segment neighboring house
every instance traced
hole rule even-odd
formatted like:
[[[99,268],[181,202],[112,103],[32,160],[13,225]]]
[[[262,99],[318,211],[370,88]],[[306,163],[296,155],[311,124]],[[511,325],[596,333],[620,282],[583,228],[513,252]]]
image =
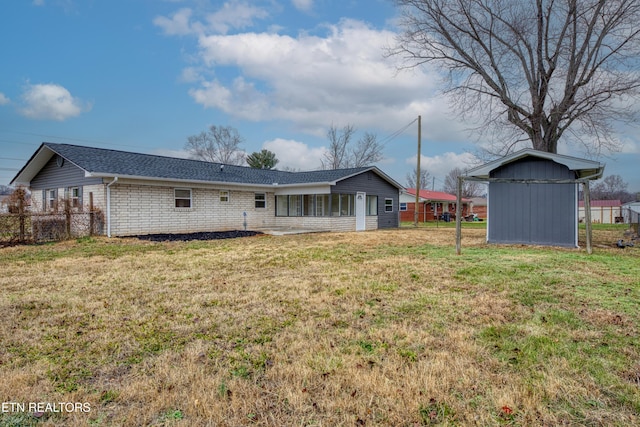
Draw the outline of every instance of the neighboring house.
[[[591,222],[594,223],[610,224],[621,223],[623,222],[622,205],[620,200],[590,200],[591,212]],[[584,201],[580,200],[579,203],[579,221],[584,223],[585,213]]]
[[[427,190],[420,190],[419,196],[418,221],[421,222],[434,221],[443,217],[446,213],[450,218],[455,218],[456,206],[456,196],[442,192]],[[408,188],[403,191],[400,196],[400,215],[401,221],[414,222],[416,194],[416,189]],[[469,206],[470,200],[466,199],[462,199],[463,205],[463,217],[470,213]]]
[[[8,213],[9,211],[9,197],[11,197],[7,194],[0,194],[0,213]]]
[[[478,215],[476,216],[483,219],[487,219],[487,198],[483,197],[474,197],[470,199],[471,201],[471,213]]]
[[[282,227],[335,231],[364,230],[397,227],[400,185],[376,167],[300,172],[268,170],[81,146],[44,142],[13,179],[12,184],[28,186],[32,193],[32,212],[55,210],[65,198],[75,210],[88,210],[90,204],[104,212],[107,236],[120,236],[157,233],[177,233],[239,229],[263,229]]]
[[[9,203],[10,195],[0,195],[0,213],[8,213],[9,211]]]
[[[493,243],[539,244],[557,246],[578,247],[578,180],[593,180],[602,177],[605,165],[594,161],[529,149],[525,149],[465,172],[466,177],[489,182],[488,193],[488,211],[487,242]]]

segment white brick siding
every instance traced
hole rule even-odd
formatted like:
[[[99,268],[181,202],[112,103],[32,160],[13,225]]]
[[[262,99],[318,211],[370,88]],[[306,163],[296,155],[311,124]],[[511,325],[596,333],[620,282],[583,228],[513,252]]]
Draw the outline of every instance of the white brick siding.
[[[355,231],[356,227],[356,216],[334,217],[319,217],[305,216],[303,217],[275,217],[275,223],[276,227],[298,228],[323,230],[340,232],[343,231]],[[365,230],[374,230],[378,228],[378,216],[366,216]]]
[[[266,192],[266,208],[255,208],[255,191],[247,191],[229,190],[229,202],[220,202],[220,189],[191,188],[191,203],[191,208],[175,208],[174,188],[190,188],[186,186],[145,186],[130,184],[116,184],[111,187],[111,235],[128,235],[158,233],[182,233],[204,231],[243,230],[246,219],[246,229],[252,230],[274,226],[274,194]],[[247,212],[246,218],[242,212]]]
[[[243,230],[246,226],[246,230],[258,230],[273,227],[300,228],[333,231],[355,231],[356,216],[342,217],[275,217],[275,198],[273,192],[229,190],[229,201],[220,202],[220,189],[202,188],[192,188],[183,185],[177,186],[166,185],[160,186],[117,183],[111,186],[111,235],[118,236],[158,233],[184,233],[206,231]],[[93,206],[104,213],[106,230],[107,213],[106,202],[106,184],[82,186],[83,211],[88,212],[89,208],[90,193],[93,193]],[[175,208],[174,192],[175,188],[191,189],[192,208]],[[38,190],[32,196],[32,208],[34,212],[43,212],[42,203],[43,199],[42,191]],[[255,208],[255,193],[266,193],[266,208]],[[366,230],[378,229],[378,216],[366,216]],[[58,188],[58,195],[60,207],[64,198],[65,188]]]

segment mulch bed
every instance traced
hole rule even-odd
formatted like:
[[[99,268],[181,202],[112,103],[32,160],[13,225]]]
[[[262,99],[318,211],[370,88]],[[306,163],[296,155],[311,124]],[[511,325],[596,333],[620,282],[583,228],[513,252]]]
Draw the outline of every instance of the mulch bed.
[[[146,240],[158,242],[169,241],[181,241],[204,240],[210,240],[227,239],[245,237],[249,237],[264,234],[257,231],[248,231],[232,230],[234,231],[210,232],[201,232],[177,234],[150,234],[146,235],[126,236],[137,238],[141,240]]]

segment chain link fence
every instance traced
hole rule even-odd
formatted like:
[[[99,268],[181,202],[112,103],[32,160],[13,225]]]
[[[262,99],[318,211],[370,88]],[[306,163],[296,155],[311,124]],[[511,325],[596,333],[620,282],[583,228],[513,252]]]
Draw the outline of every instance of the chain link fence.
[[[104,213],[98,209],[90,209],[86,211],[71,207],[71,203],[66,199],[51,212],[34,213],[29,211],[27,204],[24,190],[17,189],[12,195],[8,205],[8,213],[0,214],[0,246],[7,246],[17,244],[57,241],[86,236],[104,234]]]

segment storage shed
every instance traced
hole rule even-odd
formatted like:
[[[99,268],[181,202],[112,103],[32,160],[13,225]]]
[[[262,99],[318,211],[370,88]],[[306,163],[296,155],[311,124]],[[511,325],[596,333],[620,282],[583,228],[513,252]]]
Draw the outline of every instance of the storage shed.
[[[578,184],[602,177],[604,165],[596,161],[561,155],[529,149],[525,149],[470,170],[465,175],[465,179],[479,180],[488,182],[488,210],[487,243],[528,244],[570,247],[578,247]]]

